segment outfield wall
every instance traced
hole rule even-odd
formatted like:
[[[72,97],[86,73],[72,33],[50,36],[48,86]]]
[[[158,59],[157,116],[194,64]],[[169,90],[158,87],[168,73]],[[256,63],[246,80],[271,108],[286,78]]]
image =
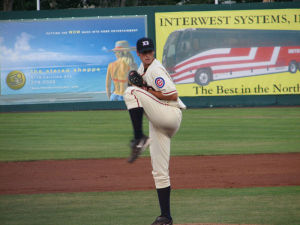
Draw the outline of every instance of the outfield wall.
[[[285,10],[294,10],[294,23],[290,23],[282,24],[283,28],[286,26],[291,26],[287,29],[293,29],[300,30],[300,13],[298,13],[300,8],[300,2],[283,2],[279,3],[240,4],[224,5],[195,5],[173,6],[134,7],[118,8],[77,9],[59,10],[51,10],[16,12],[0,12],[1,21],[16,20],[26,20],[60,18],[79,18],[106,17],[146,15],[146,33],[149,37],[153,38],[160,47],[157,51],[159,55],[158,57],[161,61],[162,55],[161,33],[159,36],[154,32],[162,32],[158,28],[158,22],[155,22],[155,13],[181,12],[186,14],[202,10],[204,14],[210,15],[211,10],[216,15],[223,12],[228,14],[247,11],[255,13],[259,10],[279,10],[283,15],[283,22],[286,22],[285,14]],[[208,107],[232,107],[255,106],[291,106],[300,105],[299,84],[300,86],[300,70],[294,75],[295,77],[289,88],[289,83],[285,84],[285,90],[294,90],[294,93],[290,94],[286,91],[279,94],[267,93],[260,95],[260,93],[249,93],[246,95],[239,93],[232,95],[202,95],[190,94],[190,90],[196,90],[195,87],[187,84],[185,88],[179,87],[179,93],[182,99],[189,108]],[[5,104],[12,101],[15,95],[8,95],[6,96],[0,96],[0,101],[3,101],[0,105],[0,112],[23,111],[41,111],[64,110],[86,110],[109,109],[125,109],[124,102],[101,101],[93,100],[85,102],[86,96],[76,102],[68,102],[40,103],[32,104],[29,102],[25,104]],[[216,22],[222,17],[210,18],[218,20],[212,21],[214,26],[221,25]],[[250,90],[256,90],[257,84],[256,82]],[[228,24],[227,19],[221,23]],[[268,24],[264,24],[267,28],[263,29],[268,29]],[[232,80],[225,81],[230,84]],[[245,87],[244,82],[240,86]],[[229,86],[228,90],[234,89]],[[262,78],[257,76],[258,80]],[[227,28],[225,24],[223,28]],[[271,27],[275,24],[270,24]],[[169,33],[173,32],[170,29]]]

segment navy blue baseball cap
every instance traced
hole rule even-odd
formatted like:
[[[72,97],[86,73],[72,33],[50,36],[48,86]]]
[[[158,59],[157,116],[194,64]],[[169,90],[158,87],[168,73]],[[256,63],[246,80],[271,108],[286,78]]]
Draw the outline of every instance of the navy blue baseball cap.
[[[147,52],[154,51],[154,47],[153,40],[149,38],[145,37],[142,38],[141,38],[137,41],[136,48],[138,53],[143,53]]]

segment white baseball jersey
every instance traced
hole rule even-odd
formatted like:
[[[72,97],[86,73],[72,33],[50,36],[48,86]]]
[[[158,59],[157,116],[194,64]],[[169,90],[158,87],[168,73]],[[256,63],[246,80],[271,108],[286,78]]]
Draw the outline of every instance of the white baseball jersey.
[[[156,91],[161,91],[163,95],[171,95],[178,92],[177,91],[175,85],[172,80],[169,74],[160,62],[156,59],[154,59],[154,60],[149,67],[148,67],[146,72],[144,74],[144,67],[142,63],[138,69],[138,73],[142,75],[144,81]],[[179,108],[185,109],[186,107],[180,99],[178,98],[177,102],[172,101],[160,100],[163,102],[170,105],[175,106]]]
[[[178,101],[170,101],[160,100],[150,93],[136,86],[129,86],[124,93],[124,98],[127,108],[130,109],[139,107],[143,107],[145,113],[149,121],[150,151],[152,167],[153,168],[152,172],[156,188],[164,188],[170,186],[169,167],[171,138],[178,130],[180,126],[182,117],[181,109],[186,107],[185,106],[178,97]],[[138,71],[143,76],[143,80],[147,82],[148,86],[152,86],[155,91],[160,91],[165,95],[170,95],[177,92],[176,88],[171,78],[165,69],[158,60],[155,59],[147,69],[145,73],[143,65],[141,65]]]

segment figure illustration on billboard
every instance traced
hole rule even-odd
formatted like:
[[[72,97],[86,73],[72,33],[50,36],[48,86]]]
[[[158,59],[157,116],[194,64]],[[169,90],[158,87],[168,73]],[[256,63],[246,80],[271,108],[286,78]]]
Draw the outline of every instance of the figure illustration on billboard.
[[[112,101],[122,101],[123,99],[123,94],[126,88],[127,88],[128,82],[127,76],[129,71],[132,70],[136,70],[138,65],[134,62],[134,58],[130,51],[135,51],[135,47],[129,47],[129,43],[125,40],[122,40],[115,43],[115,48],[111,50],[114,52],[117,59],[113,62],[108,65],[106,79],[106,91],[108,99]],[[113,83],[114,89],[112,93],[111,89],[111,81],[113,81]]]
[[[208,85],[211,81],[254,76],[286,72],[295,73],[300,69],[300,31],[290,30],[267,30],[211,29],[190,28],[173,31],[169,36],[164,46],[162,62],[176,84],[196,83],[202,86]]]

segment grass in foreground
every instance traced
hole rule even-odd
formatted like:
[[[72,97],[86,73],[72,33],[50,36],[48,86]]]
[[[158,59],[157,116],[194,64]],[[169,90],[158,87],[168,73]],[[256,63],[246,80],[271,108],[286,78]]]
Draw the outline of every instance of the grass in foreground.
[[[127,157],[129,153],[129,141],[133,136],[131,124],[127,111],[80,111],[76,112],[19,113],[0,113],[0,161],[56,159],[70,159]],[[296,108],[236,108],[214,109],[196,109],[183,111],[183,119],[181,127],[178,133],[172,140],[172,155],[201,155],[234,154],[291,152],[300,152],[300,107]],[[144,119],[144,129],[147,134],[148,122]]]
[[[130,192],[75,193],[65,194],[25,195],[14,195],[0,196],[0,224],[5,225],[54,225],[64,225],[68,224],[77,225],[145,225],[150,224],[159,213],[156,191],[132,191]],[[300,224],[300,187],[294,187],[249,188],[239,189],[208,189],[186,190],[173,190],[171,198],[173,216],[175,224],[188,223],[210,223],[255,224],[292,225],[296,225]]]

